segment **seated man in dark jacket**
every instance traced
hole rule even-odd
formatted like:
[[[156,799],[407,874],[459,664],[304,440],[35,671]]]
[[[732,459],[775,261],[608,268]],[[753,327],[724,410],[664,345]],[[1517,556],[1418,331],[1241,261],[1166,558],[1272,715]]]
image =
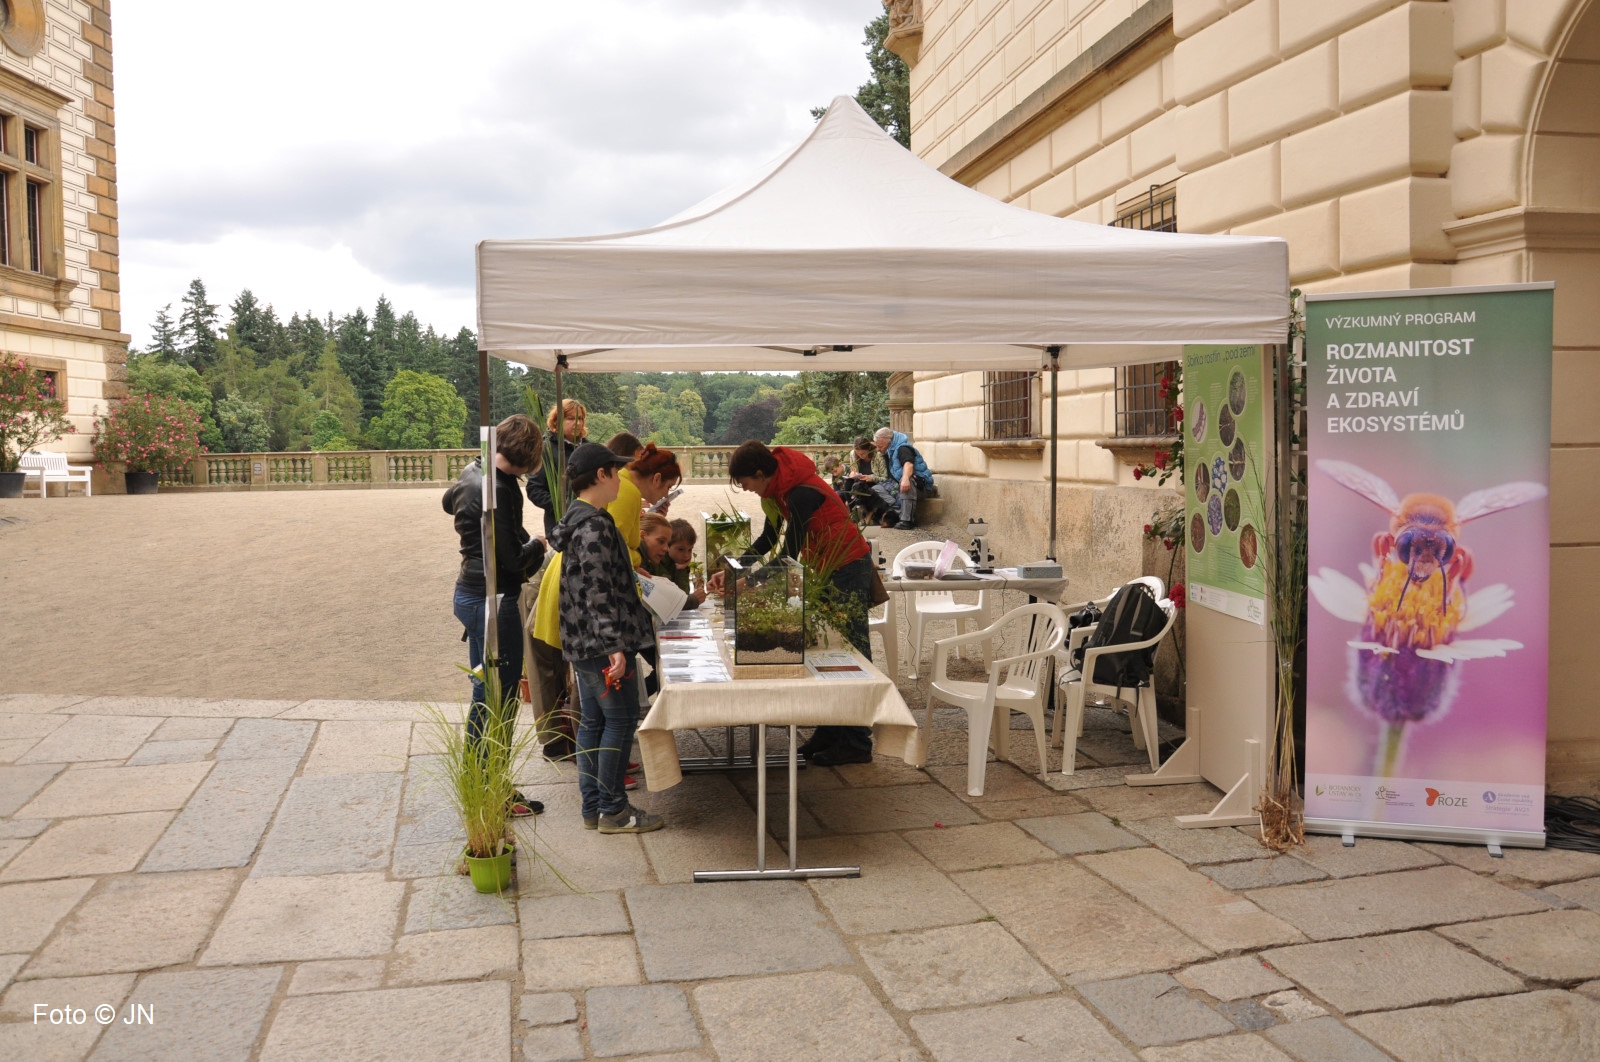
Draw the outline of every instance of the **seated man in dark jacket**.
[[[496,505],[494,523],[498,609],[498,664],[496,671],[503,695],[516,697],[523,666],[523,634],[517,602],[523,583],[543,566],[545,540],[530,536],[522,524],[523,497],[517,478],[539,466],[543,446],[537,426],[527,417],[518,413],[498,424],[495,463]],[[462,624],[469,647],[469,665],[476,670],[483,664],[487,607],[481,520],[483,513],[483,477],[480,458],[464,467],[458,479],[444,493],[443,508],[453,516],[460,542],[461,566],[454,593],[453,612]],[[473,678],[468,735],[474,741],[480,740],[487,715],[484,682]],[[536,802],[519,800],[521,815],[537,812]]]

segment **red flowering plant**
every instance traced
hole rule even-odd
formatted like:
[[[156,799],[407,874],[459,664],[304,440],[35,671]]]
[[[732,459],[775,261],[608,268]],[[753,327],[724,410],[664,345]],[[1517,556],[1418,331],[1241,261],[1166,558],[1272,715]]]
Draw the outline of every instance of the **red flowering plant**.
[[[167,396],[139,394],[113,402],[108,416],[96,418],[94,449],[96,460],[104,467],[113,464],[124,464],[128,472],[156,472],[167,466],[191,461],[205,451],[198,440],[201,425],[199,413],[184,401]]]
[[[1174,362],[1158,380],[1159,394],[1168,409],[1171,443],[1167,446],[1156,450],[1150,463],[1136,466],[1133,470],[1134,479],[1154,478],[1159,485],[1165,486],[1175,476],[1180,484],[1184,481],[1185,466],[1182,427],[1184,411],[1180,398],[1182,385],[1182,362]],[[1146,539],[1159,540],[1171,552],[1184,540],[1185,510],[1181,500],[1174,505],[1165,506],[1154,514],[1151,522],[1144,526],[1143,532]]]
[[[76,429],[67,419],[65,401],[54,394],[52,381],[13,354],[0,352],[0,472],[17,472],[21,456],[40,443],[73,433]]]

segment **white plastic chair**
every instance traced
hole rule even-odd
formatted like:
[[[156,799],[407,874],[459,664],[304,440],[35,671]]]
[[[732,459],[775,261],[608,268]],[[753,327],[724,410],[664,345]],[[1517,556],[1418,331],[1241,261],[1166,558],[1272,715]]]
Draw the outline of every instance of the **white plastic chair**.
[[[1065,697],[1065,711],[1058,707],[1050,744],[1063,748],[1062,773],[1070,776],[1075,771],[1076,743],[1083,730],[1084,708],[1087,696],[1098,696],[1128,706],[1134,746],[1147,751],[1152,771],[1159,767],[1159,746],[1154,675],[1143,685],[1135,688],[1106,685],[1092,681],[1096,663],[1104,655],[1157,647],[1170,631],[1178,612],[1172,601],[1163,598],[1157,602],[1167,619],[1155,637],[1144,641],[1097,647],[1086,650],[1081,670],[1072,668],[1069,654],[1087,641],[1097,625],[1091,625],[1073,630],[1065,648],[1057,654],[1057,684]]]
[[[956,602],[952,591],[916,591],[911,594],[910,615],[913,654],[908,677],[916,679],[922,658],[924,632],[928,623],[947,620],[953,621],[958,635],[966,633],[969,620],[981,626],[988,622],[988,592],[976,586],[977,603]],[[896,555],[891,569],[895,578],[904,578],[907,563],[932,564],[937,561],[944,547],[943,541],[916,543],[904,548]],[[957,552],[953,568],[964,569],[970,566],[970,560],[965,553]],[[990,660],[986,650],[985,661]]]
[[[1066,643],[1057,655],[1055,681],[1059,686],[1078,673],[1071,663],[1071,654],[1084,644],[1096,626],[1092,624],[1085,627],[1069,630]],[[1114,591],[1103,597],[1071,605],[1062,605],[1063,612],[1069,617],[1091,605],[1102,612],[1107,608]],[[1140,576],[1129,581],[1142,583],[1147,586],[1158,603],[1166,598],[1164,581],[1158,576]],[[1056,705],[1052,739],[1052,747],[1061,748],[1061,718],[1065,712],[1065,704],[1058,700]],[[1077,733],[1080,737],[1083,731],[1081,719]]]
[[[874,617],[868,611],[869,645],[871,633],[875,632],[879,634],[883,642],[886,672],[892,681],[898,679],[899,671],[898,653],[897,606],[895,596],[892,592],[884,607],[883,617]]]
[[[937,699],[966,710],[969,736],[968,789],[970,796],[982,796],[988,749],[992,742],[998,758],[1009,760],[1010,711],[1024,712],[1032,721],[1039,758],[1041,779],[1047,775],[1047,741],[1044,716],[1053,656],[1061,647],[1066,627],[1065,615],[1056,604],[1038,603],[1019,607],[982,631],[936,640],[934,664],[923,729],[931,735],[933,703]],[[1008,632],[1022,630],[1025,648],[1021,654],[995,659],[989,664],[987,682],[954,680],[947,673],[950,650],[969,644],[983,644],[987,658]]]

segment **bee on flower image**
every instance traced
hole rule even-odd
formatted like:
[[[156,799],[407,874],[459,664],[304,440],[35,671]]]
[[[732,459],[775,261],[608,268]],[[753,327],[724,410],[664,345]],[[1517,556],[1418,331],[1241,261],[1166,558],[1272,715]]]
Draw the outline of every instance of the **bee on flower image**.
[[[1361,582],[1327,566],[1309,576],[1308,586],[1317,603],[1336,618],[1361,625],[1359,635],[1347,642],[1350,665],[1345,691],[1352,704],[1376,718],[1381,729],[1374,775],[1393,778],[1409,726],[1441,719],[1458,695],[1463,661],[1503,656],[1524,646],[1510,639],[1464,639],[1457,636],[1482,628],[1514,606],[1512,589],[1497,583],[1469,593],[1465,585],[1474,572],[1474,556],[1460,538],[1463,524],[1545,498],[1548,488],[1533,482],[1512,482],[1469,493],[1456,502],[1435,494],[1413,493],[1401,498],[1383,478],[1345,461],[1315,461],[1317,470],[1389,513],[1388,525],[1372,539],[1372,562],[1359,564]]]

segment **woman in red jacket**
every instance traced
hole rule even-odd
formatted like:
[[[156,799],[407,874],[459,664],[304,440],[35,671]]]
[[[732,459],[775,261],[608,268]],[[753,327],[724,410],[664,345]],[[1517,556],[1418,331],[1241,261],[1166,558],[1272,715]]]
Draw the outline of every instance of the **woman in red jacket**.
[[[769,520],[749,551],[755,556],[765,556],[777,546],[781,527],[783,538],[781,554],[812,564],[837,564],[830,581],[841,592],[858,596],[860,604],[846,637],[863,656],[871,658],[867,616],[871,592],[872,569],[869,546],[849,516],[846,506],[831,486],[818,475],[814,462],[802,452],[783,447],[770,448],[752,439],[740,445],[729,458],[729,475],[739,486],[774,502],[783,522]],[[812,764],[827,766],[872,761],[870,727],[819,726],[800,750]],[[723,573],[714,573],[709,580],[711,591],[721,593]]]

